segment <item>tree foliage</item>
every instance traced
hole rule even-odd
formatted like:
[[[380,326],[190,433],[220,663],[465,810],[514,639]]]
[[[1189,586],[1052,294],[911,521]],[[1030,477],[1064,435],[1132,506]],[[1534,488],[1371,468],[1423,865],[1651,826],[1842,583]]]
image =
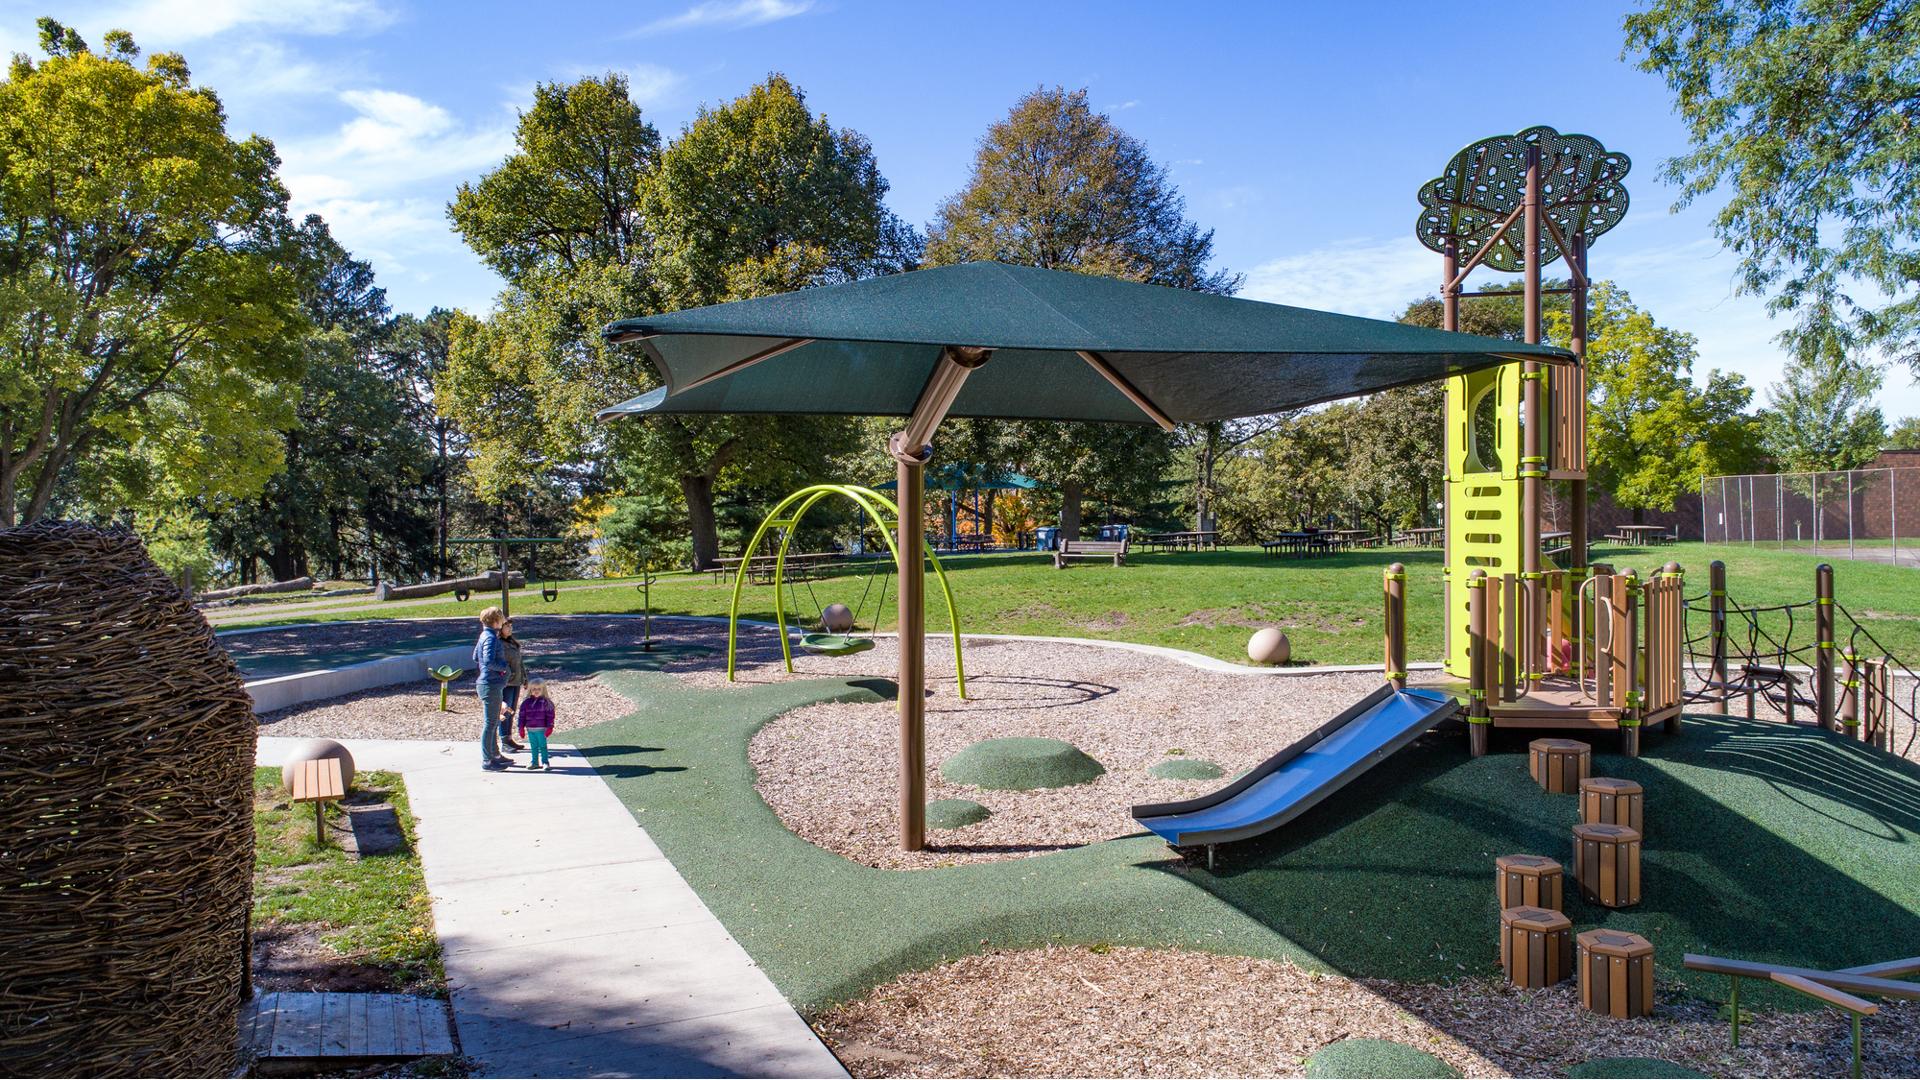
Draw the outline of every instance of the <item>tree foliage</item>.
[[[980,140],[968,185],[942,203],[928,236],[926,258],[931,265],[986,260],[1086,273],[1209,292],[1232,293],[1241,277],[1211,268],[1212,234],[1186,219],[1184,200],[1145,145],[1088,104],[1086,90],[1038,89],[1022,97]],[[1082,493],[1099,492],[1124,505],[1139,506],[1147,500],[1173,450],[1170,439],[1154,428],[1078,423],[1027,422],[997,426],[998,435],[966,437],[1020,447],[1017,466],[1063,493],[1062,526],[1071,535],[1078,530]]]
[[[1760,419],[1762,445],[1781,471],[1823,471],[1861,468],[1873,460],[1886,437],[1883,413],[1872,402],[1882,383],[1881,371],[1849,354],[1841,342],[1828,338],[1823,344],[1817,338],[1796,353],[1771,391],[1771,399]]]
[[[1681,206],[1717,190],[1728,196],[1715,217],[1716,233],[1740,257],[1742,286],[1754,293],[1772,292],[1774,307],[1797,314],[1788,339],[1803,343],[1840,333],[1890,349],[1920,372],[1920,201],[1920,3],[1847,0],[1656,0],[1625,19],[1626,46],[1643,68],[1664,78],[1689,129],[1692,150],[1666,163],[1665,176],[1682,185]]]
[[[95,54],[73,30],[45,18],[41,23],[45,61],[16,57],[0,90],[0,525],[43,516],[63,483],[69,498],[94,506],[124,506],[257,491],[278,467],[278,431],[292,420],[283,390],[300,372],[300,350],[290,344],[303,328],[295,271],[283,257],[291,231],[272,145],[258,136],[238,141],[227,136],[225,111],[212,91],[192,85],[184,59],[173,53],[154,54],[142,65],[130,35],[109,33],[106,54]]]
[[[1610,493],[1617,505],[1634,510],[1672,510],[1681,494],[1697,490],[1701,476],[1747,471],[1758,460],[1757,431],[1747,412],[1753,393],[1739,375],[1711,370],[1702,384],[1690,377],[1696,351],[1694,335],[1661,326],[1614,283],[1601,280],[1593,289],[1587,330],[1588,464],[1592,484]],[[1549,337],[1563,346],[1571,340],[1571,321],[1566,311],[1549,312]]]

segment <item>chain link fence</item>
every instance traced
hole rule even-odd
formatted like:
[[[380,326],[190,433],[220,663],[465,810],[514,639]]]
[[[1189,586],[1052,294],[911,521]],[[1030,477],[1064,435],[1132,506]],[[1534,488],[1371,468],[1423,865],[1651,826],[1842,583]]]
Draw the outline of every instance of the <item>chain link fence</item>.
[[[1920,566],[1920,469],[1886,468],[1808,473],[1727,475],[1702,478],[1702,537],[1709,543],[1749,544],[1843,558]]]

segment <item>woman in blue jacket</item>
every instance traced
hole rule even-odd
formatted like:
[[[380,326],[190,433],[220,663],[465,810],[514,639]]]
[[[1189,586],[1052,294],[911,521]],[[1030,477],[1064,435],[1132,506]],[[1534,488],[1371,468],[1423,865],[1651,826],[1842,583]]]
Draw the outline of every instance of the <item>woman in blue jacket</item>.
[[[499,607],[489,607],[479,615],[482,627],[472,654],[472,660],[476,674],[476,692],[483,705],[484,724],[481,736],[481,748],[484,769],[498,771],[507,768],[512,762],[501,751],[499,745],[503,693],[509,676],[509,665],[499,631],[506,618]]]

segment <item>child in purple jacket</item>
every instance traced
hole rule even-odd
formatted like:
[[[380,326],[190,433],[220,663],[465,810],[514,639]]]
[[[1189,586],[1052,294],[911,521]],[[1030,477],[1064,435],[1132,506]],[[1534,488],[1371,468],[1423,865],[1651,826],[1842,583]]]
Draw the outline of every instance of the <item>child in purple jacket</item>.
[[[531,679],[526,686],[526,697],[520,704],[518,711],[518,725],[522,736],[527,739],[530,751],[529,768],[540,768],[550,772],[550,757],[547,740],[555,725],[556,711],[552,700],[548,695],[544,679]]]

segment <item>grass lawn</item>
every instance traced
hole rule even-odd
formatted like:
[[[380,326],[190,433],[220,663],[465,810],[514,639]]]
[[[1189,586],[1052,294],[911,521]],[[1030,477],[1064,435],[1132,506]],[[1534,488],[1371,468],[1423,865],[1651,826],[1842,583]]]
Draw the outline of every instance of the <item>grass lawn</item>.
[[[1407,564],[1409,658],[1436,660],[1442,653],[1440,555],[1436,550],[1364,551],[1307,560],[1266,557],[1253,548],[1217,552],[1133,554],[1124,569],[1088,563],[1057,572],[1041,554],[966,556],[945,560],[965,631],[1106,638],[1180,647],[1224,659],[1244,661],[1244,641],[1255,626],[1273,624],[1287,629],[1296,662],[1326,664],[1372,663],[1380,659],[1381,571],[1395,559]],[[1602,559],[1647,573],[1672,558],[1689,570],[1688,594],[1704,594],[1707,563],[1714,558],[1727,562],[1731,597],[1752,608],[1811,600],[1815,556],[1745,546],[1686,543],[1653,549],[1606,549]],[[1837,599],[1893,654],[1920,664],[1920,572],[1887,564],[1837,561]],[[386,618],[473,617],[495,597],[479,593],[463,604],[456,601],[316,614],[274,613],[269,605],[248,614],[248,625]],[[601,582],[563,583],[556,603],[541,603],[536,589],[517,594],[516,610],[523,614],[638,612],[641,595],[631,587],[581,588]],[[732,590],[705,574],[664,574],[651,592],[657,613],[725,616]],[[864,570],[819,582],[795,585],[793,605],[808,622],[826,602],[856,603],[865,584]],[[773,618],[771,588],[748,584],[741,614],[758,619]],[[927,608],[931,630],[949,625],[939,590],[930,586]],[[1792,645],[1811,643],[1810,613],[1798,612]],[[1786,633],[1786,616],[1772,613],[1762,623],[1777,639]],[[881,615],[882,630],[894,623],[890,598]],[[1745,639],[1736,621],[1736,647]],[[1703,614],[1693,632],[1705,633]],[[1862,637],[1861,651],[1876,650]]]
[[[358,772],[349,798],[355,805],[391,804],[404,839],[393,851],[356,857],[335,844],[315,845],[313,812],[308,804],[290,804],[281,788],[281,769],[256,768],[254,810],[256,861],[253,919],[257,935],[263,928],[294,927],[316,929],[320,940],[345,962],[384,970],[395,989],[444,995],[446,982],[428,894],[414,842],[416,833],[403,782],[397,773]],[[344,823],[347,813],[337,804],[327,804],[330,830]]]
[[[664,674],[624,670],[603,676],[640,705],[632,716],[572,733],[575,742],[728,928],[791,1000],[806,1011],[853,998],[894,976],[980,950],[1057,944],[1174,946],[1295,961],[1352,975],[1432,980],[1492,972],[1498,918],[1491,886],[1494,857],[1519,851],[1566,857],[1575,799],[1543,793],[1528,779],[1518,739],[1504,739],[1487,758],[1469,759],[1460,731],[1438,732],[1368,773],[1300,822],[1264,840],[1225,850],[1217,873],[1182,864],[1152,837],[1133,837],[1027,859],[908,872],[870,869],[815,847],[786,829],[756,793],[745,747],[753,732],[774,716],[819,699],[872,700],[892,690],[879,681],[800,680],[722,691],[692,691]],[[1639,761],[1596,752],[1595,771],[1639,780],[1648,792],[1643,904],[1618,913],[1569,902],[1577,931],[1604,924],[1649,934],[1658,946],[1662,975],[1708,997],[1724,993],[1722,981],[1683,972],[1677,960],[1685,950],[1813,965],[1849,966],[1906,954],[1920,933],[1920,887],[1912,852],[1920,840],[1920,768],[1882,753],[1814,731],[1730,718],[1690,720],[1677,738],[1652,733]],[[1752,996],[1802,1009],[1807,1003],[1749,985]],[[848,777],[847,783],[890,783],[892,778]]]

